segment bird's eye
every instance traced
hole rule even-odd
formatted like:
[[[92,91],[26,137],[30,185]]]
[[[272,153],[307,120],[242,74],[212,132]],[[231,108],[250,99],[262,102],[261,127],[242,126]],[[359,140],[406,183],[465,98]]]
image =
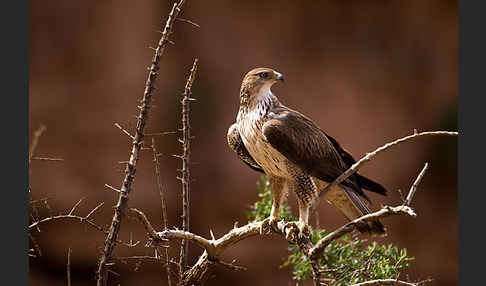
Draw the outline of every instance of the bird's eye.
[[[268,75],[269,74],[265,72],[261,72],[260,74],[259,72],[259,77],[262,78],[266,78]]]

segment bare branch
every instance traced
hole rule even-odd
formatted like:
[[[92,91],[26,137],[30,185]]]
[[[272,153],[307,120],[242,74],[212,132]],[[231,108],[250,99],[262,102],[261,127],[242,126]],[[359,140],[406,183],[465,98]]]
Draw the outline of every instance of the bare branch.
[[[153,239],[157,240],[159,237],[159,236],[144,213],[141,211],[137,209],[133,208],[131,208],[130,211],[134,212],[139,220],[144,226],[147,233],[150,238]],[[163,240],[161,241],[165,241],[167,240]]]
[[[182,101],[182,128],[183,136],[182,143],[183,147],[182,164],[182,176],[181,180],[182,184],[182,203],[183,207],[182,218],[182,227],[183,231],[189,231],[189,224],[190,208],[189,204],[190,184],[190,172],[189,168],[190,156],[190,149],[191,147],[190,142],[191,138],[190,127],[190,97],[192,92],[191,89],[196,75],[198,59],[196,58],[194,61],[191,71],[186,83]],[[180,276],[186,267],[188,254],[188,243],[184,239],[181,244],[179,264],[180,264]]]
[[[417,286],[418,284],[406,282],[404,281],[393,279],[379,279],[377,280],[373,280],[359,283],[351,285],[352,286],[380,286],[385,285],[404,286]]]
[[[101,203],[88,213],[89,214],[85,216],[85,219],[88,220],[91,216],[94,213],[100,208],[104,205],[104,202]]]
[[[163,222],[164,226],[164,230],[166,230],[168,225],[167,210],[165,195],[164,189],[161,182],[159,166],[160,166],[154,138],[152,138],[152,143],[151,147],[152,151],[154,167],[155,175],[160,198],[161,199],[162,215]],[[172,284],[171,278],[171,274],[169,260],[170,260],[168,250],[166,247],[165,251],[166,261],[165,265],[167,276],[168,285],[171,286]]]
[[[329,244],[330,243],[346,234],[351,232],[358,226],[362,223],[367,222],[373,221],[377,219],[387,217],[393,215],[407,215],[413,217],[417,216],[411,208],[407,206],[399,206],[395,207],[385,206],[381,209],[373,213],[365,215],[348,223],[329,234],[323,238],[309,251],[309,255],[312,260],[316,259]]]
[[[218,264],[223,266],[228,269],[234,271],[242,271],[247,270],[247,268],[242,266],[240,266],[233,264],[237,261],[234,260],[230,263],[224,262],[220,260],[217,261]]]
[[[145,137],[154,136],[162,136],[170,134],[175,134],[178,132],[174,131],[165,131],[167,132],[163,132],[149,133],[145,134]]]
[[[135,137],[132,135],[125,129],[119,124],[118,123],[114,123],[114,126],[118,128],[125,134],[133,140],[135,140]]]
[[[411,187],[409,192],[407,196],[406,203],[407,206],[410,206],[411,203],[414,195],[417,189],[417,188],[421,181],[424,175],[428,168],[428,163],[425,163],[425,164],[422,170],[419,174]]]
[[[185,19],[181,18],[176,18],[176,20],[188,23],[198,28],[200,28],[200,25],[190,20]]]
[[[110,186],[112,185],[105,184],[104,186],[107,188],[116,192],[118,193],[122,192],[120,190],[115,188],[116,187]]]
[[[61,162],[65,160],[61,158],[57,158],[41,157],[32,157],[31,160],[47,161],[61,161]]]
[[[398,139],[392,142],[386,144],[378,148],[372,152],[367,154],[343,173],[330,184],[320,192],[319,196],[323,196],[326,192],[335,186],[341,183],[345,180],[350,176],[356,172],[367,162],[371,160],[379,153],[399,144],[418,137],[425,136],[443,136],[441,135],[450,136],[457,136],[459,132],[439,131],[422,132],[418,133],[415,129],[414,134]]]
[[[84,198],[81,198],[73,207],[69,213],[68,215],[72,215],[74,212],[76,208],[77,208]]]

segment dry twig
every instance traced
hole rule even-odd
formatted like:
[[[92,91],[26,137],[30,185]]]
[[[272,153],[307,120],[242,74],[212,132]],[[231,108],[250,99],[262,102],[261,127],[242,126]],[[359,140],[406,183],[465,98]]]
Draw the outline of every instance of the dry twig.
[[[420,173],[417,177],[410,189],[408,195],[406,199],[406,205],[409,206],[410,206],[411,203],[414,195],[417,189],[417,188],[421,181],[424,175],[428,168],[428,163],[425,163],[425,164],[421,172]]]
[[[393,279],[380,279],[376,280],[373,280],[359,283],[351,285],[352,286],[382,286],[386,285],[401,286],[415,286],[419,285],[415,283],[411,283],[399,280]]]
[[[149,69],[149,74],[145,85],[145,89],[143,97],[141,101],[140,111],[138,117],[135,136],[133,140],[132,148],[129,161],[127,164],[124,178],[111,224],[109,229],[109,233],[106,238],[104,248],[98,264],[98,273],[97,286],[106,286],[107,282],[107,264],[111,257],[122,221],[123,213],[127,206],[128,197],[135,175],[136,167],[139,157],[139,153],[142,146],[142,141],[144,137],[144,131],[148,116],[152,94],[154,87],[154,82],[158,75],[160,59],[164,52],[170,36],[172,32],[174,22],[180,12],[185,1],[183,0],[178,3],[174,3],[165,25],[161,38],[158,43],[151,65]]]
[[[155,140],[156,139],[152,138],[152,143],[151,147],[152,151],[155,175],[160,198],[161,199],[162,215],[164,230],[166,230],[168,225],[167,210],[165,194],[164,189],[162,185],[160,175],[158,155],[155,144]],[[169,262],[170,258],[169,257],[168,250],[166,247],[165,252],[166,259],[165,266],[167,274],[168,285],[172,286],[170,266]]]

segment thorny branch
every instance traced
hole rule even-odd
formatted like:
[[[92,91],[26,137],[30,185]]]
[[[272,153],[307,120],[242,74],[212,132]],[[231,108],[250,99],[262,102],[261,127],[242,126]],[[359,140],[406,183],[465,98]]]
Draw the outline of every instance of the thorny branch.
[[[192,242],[204,249],[203,253],[199,258],[195,265],[188,270],[182,273],[181,280],[181,285],[201,285],[209,276],[213,268],[220,263],[219,258],[225,250],[242,240],[249,237],[262,234],[260,232],[263,222],[251,222],[244,226],[240,227],[236,226],[226,234],[218,239],[207,239],[191,232],[182,230],[165,230],[161,232],[156,232],[145,215],[141,211],[135,210],[139,219],[146,229],[148,234],[149,240],[155,246],[163,244],[169,240],[178,239],[187,240]],[[308,257],[312,267],[314,285],[322,285],[321,278],[321,272],[317,260],[324,249],[333,241],[354,230],[361,223],[393,215],[407,215],[412,217],[416,216],[415,212],[409,206],[417,187],[425,173],[428,165],[427,163],[413,184],[407,197],[407,204],[395,207],[385,206],[381,209],[373,213],[361,217],[352,221],[332,232],[323,238],[314,245],[307,237],[301,237],[297,239],[297,243],[301,251]],[[438,132],[424,132],[420,133],[414,132],[413,135],[405,137],[384,145],[373,152],[368,154],[360,160],[338,178],[335,182],[340,183],[350,175],[358,170],[365,162],[369,161],[378,153],[400,143],[419,136],[432,135],[444,135],[455,136],[458,132],[454,132],[436,131]],[[385,283],[402,286],[414,286],[419,285],[403,281],[390,279],[370,281],[354,285],[354,286],[377,285],[385,285]],[[278,221],[276,229],[272,229],[271,233],[279,235],[285,238],[289,229],[284,227],[286,222]]]
[[[190,101],[195,99],[191,98],[191,89],[196,75],[198,59],[196,58],[194,61],[193,65],[186,83],[182,101],[182,126],[183,138],[181,142],[183,149],[183,155],[181,156],[182,162],[182,175],[181,179],[182,185],[182,204],[183,208],[182,217],[182,227],[183,231],[189,231],[189,225],[190,207],[189,203],[190,185],[190,172],[189,168],[190,158],[190,142],[191,138],[190,125]],[[181,277],[185,269],[187,263],[188,251],[188,244],[186,240],[182,240],[180,252],[179,267],[179,272]]]
[[[102,202],[90,211],[87,215],[83,217],[84,216],[75,215],[73,212],[77,205],[75,205],[69,214],[52,215],[43,219],[34,222],[29,225],[29,230],[36,228],[38,229],[39,226],[49,222],[65,220],[69,220],[76,221],[86,224],[92,228],[104,233],[106,236],[109,232],[103,228],[95,223],[90,219],[93,214],[100,208],[105,204]],[[128,247],[132,247],[138,244],[139,242],[134,244],[130,243],[126,243],[120,240],[116,240],[116,243],[124,245]],[[34,239],[33,237],[30,238]]]
[[[158,75],[160,59],[164,52],[169,41],[169,37],[172,32],[174,22],[180,12],[185,1],[182,0],[178,3],[174,3],[159,41],[149,69],[149,74],[147,79],[138,117],[135,136],[133,140],[132,148],[129,161],[126,166],[125,175],[119,195],[118,200],[106,240],[102,254],[99,260],[97,286],[106,286],[108,269],[107,264],[111,257],[119,231],[123,215],[127,205],[128,198],[135,175],[136,167],[138,161],[144,135],[144,131],[147,119],[154,86],[154,82]]]

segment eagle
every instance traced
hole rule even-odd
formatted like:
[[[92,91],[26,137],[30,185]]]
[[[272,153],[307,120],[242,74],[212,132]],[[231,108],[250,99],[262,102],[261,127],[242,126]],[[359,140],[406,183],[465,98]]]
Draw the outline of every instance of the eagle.
[[[286,223],[285,227],[291,227],[291,234],[310,236],[309,216],[318,204],[320,197],[322,197],[337,208],[350,221],[372,212],[360,197],[371,203],[369,198],[362,189],[384,195],[388,192],[383,186],[361,175],[356,172],[340,184],[323,193],[324,188],[355,163],[355,159],[333,138],[316,125],[312,120],[302,114],[283,105],[271,90],[272,85],[285,79],[282,74],[270,68],[257,68],[250,71],[244,76],[240,90],[240,104],[236,122],[229,127],[227,135],[228,145],[249,168],[267,175],[272,193],[272,207],[270,216],[263,221],[262,228],[274,227],[279,220],[279,211],[289,189],[296,195],[299,211],[299,221]],[[385,226],[377,219],[363,224],[357,226],[359,232],[374,235],[385,235]]]

